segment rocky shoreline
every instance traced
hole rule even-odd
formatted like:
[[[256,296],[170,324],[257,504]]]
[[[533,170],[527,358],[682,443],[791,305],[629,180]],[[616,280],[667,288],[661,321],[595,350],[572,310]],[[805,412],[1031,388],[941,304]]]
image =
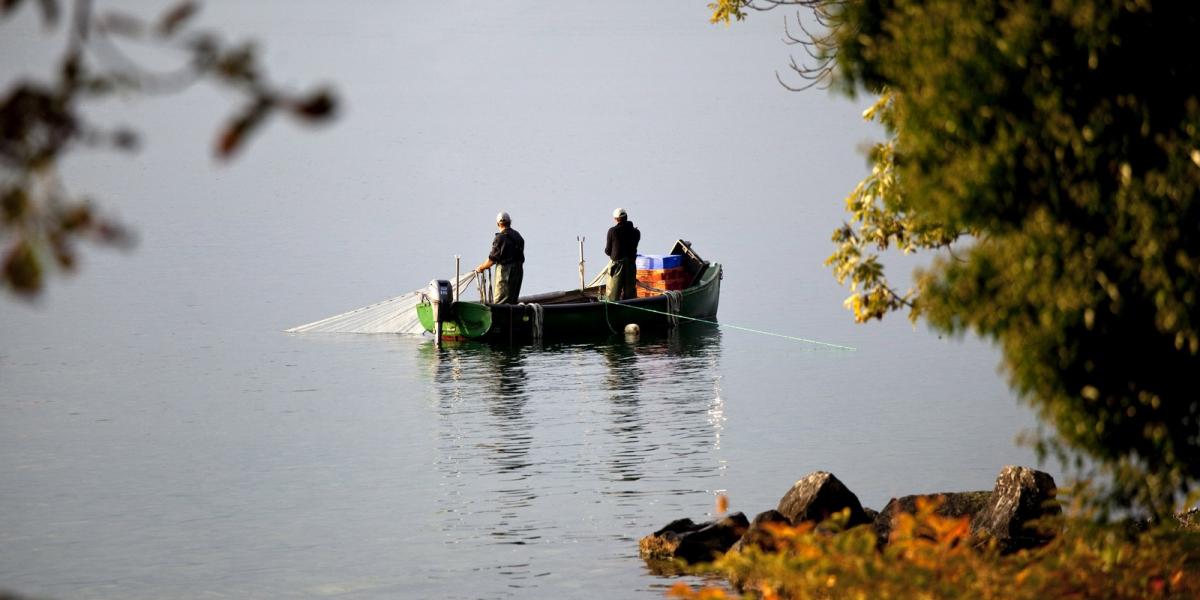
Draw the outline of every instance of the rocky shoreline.
[[[706,523],[697,523],[685,518],[674,521],[639,540],[639,553],[656,572],[670,571],[669,565],[710,562],[730,551],[736,552],[749,545],[774,549],[768,524],[798,525],[807,522],[819,525],[832,516],[847,511],[846,528],[869,525],[874,529],[879,547],[886,546],[897,517],[902,514],[914,514],[921,500],[937,501],[936,515],[969,518],[972,542],[979,545],[995,543],[1003,553],[1032,548],[1048,543],[1054,534],[1029,526],[1035,520],[1060,514],[1061,510],[1055,500],[1057,488],[1052,475],[1023,466],[1006,466],[1001,471],[992,490],[911,495],[891,499],[880,512],[863,507],[855,494],[831,473],[823,471],[813,472],[797,481],[780,500],[776,508],[759,513],[751,522],[740,511]]]

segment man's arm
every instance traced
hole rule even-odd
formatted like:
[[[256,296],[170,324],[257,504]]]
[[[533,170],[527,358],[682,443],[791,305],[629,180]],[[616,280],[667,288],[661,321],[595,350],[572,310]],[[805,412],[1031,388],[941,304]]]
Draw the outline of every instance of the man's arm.
[[[613,228],[610,228],[607,233],[607,240],[604,252],[608,257],[612,258],[612,247],[614,236],[614,232]]]
[[[501,256],[503,236],[497,234],[494,238],[491,250],[487,259],[477,267],[474,272],[479,273],[493,266],[497,263]]]
[[[496,235],[494,238],[492,247],[488,257],[491,262],[497,264],[504,260],[507,253],[508,237],[502,233]]]

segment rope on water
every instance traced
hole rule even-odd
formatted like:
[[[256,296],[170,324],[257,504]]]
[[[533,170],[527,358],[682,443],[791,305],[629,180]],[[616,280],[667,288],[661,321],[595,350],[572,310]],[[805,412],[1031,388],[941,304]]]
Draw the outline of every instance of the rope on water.
[[[622,307],[663,315],[676,319],[684,319],[716,326],[730,328],[753,333],[775,337],[848,351],[856,351],[856,348],[809,339],[781,334],[724,323],[691,317],[680,314],[673,314],[648,308],[622,303]],[[607,304],[607,300],[601,300]]]
[[[612,334],[617,333],[615,329],[613,328],[609,319],[608,308],[610,301],[604,296],[600,296],[599,299],[604,305],[606,324]]]

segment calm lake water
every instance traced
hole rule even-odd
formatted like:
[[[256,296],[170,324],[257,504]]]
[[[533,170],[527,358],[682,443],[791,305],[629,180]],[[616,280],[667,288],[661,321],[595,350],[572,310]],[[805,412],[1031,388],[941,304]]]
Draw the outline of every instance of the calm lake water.
[[[214,166],[207,155],[218,124],[233,111],[229,97],[201,87],[179,96],[103,103],[90,110],[100,123],[131,123],[147,137],[145,150],[131,157],[80,152],[64,168],[68,183],[138,230],[141,242],[131,254],[86,247],[80,274],[53,282],[38,303],[0,302],[0,589],[53,598],[657,598],[676,580],[652,574],[637,557],[637,538],[677,518],[710,519],[719,492],[749,516],[772,507],[795,480],[816,469],[832,471],[874,509],[907,493],[990,488],[1002,465],[1036,463],[1012,438],[1034,422],[997,373],[998,353],[983,341],[942,339],[898,315],[881,323],[855,326],[841,304],[845,294],[821,263],[832,250],[828,235],[845,219],[841,199],[865,173],[857,145],[882,135],[858,118],[866,103],[822,93],[788,94],[774,80],[787,63],[780,13],[729,28],[708,26],[705,5],[578,5],[448,3],[417,12],[381,1],[210,2],[200,24],[261,40],[269,72],[288,86],[331,80],[347,103],[337,124],[313,131],[274,121],[235,163]],[[452,273],[455,253],[470,267],[484,259],[497,210],[508,210],[527,241],[526,292],[566,289],[577,281],[577,236],[585,236],[589,276],[602,264],[602,237],[618,204],[642,230],[644,252],[665,252],[678,237],[724,267],[720,322],[854,347],[845,351],[732,329],[697,326],[666,336],[515,347],[462,344],[436,349],[429,339],[384,335],[288,335],[282,330],[408,291]],[[58,45],[27,8],[0,27],[0,73],[6,81],[46,70]],[[133,10],[159,10],[159,2],[125,2]],[[916,262],[892,261],[902,281]]]
[[[990,399],[958,395],[989,375],[989,359],[964,359],[961,346],[926,353],[930,368],[866,348],[851,352],[810,349],[699,325],[659,338],[508,348],[463,343],[438,349],[428,340],[388,336],[336,335],[291,336],[265,331],[173,353],[127,356],[51,347],[6,359],[5,399],[0,575],[8,588],[60,598],[347,597],[353,598],[658,597],[674,580],[653,575],[637,557],[637,538],[677,517],[711,518],[717,493],[728,493],[734,509],[752,513],[771,508],[794,480],[815,469],[833,470],[869,505],[879,508],[891,496],[911,492],[987,488],[1001,465],[1025,458],[1008,440],[1023,419],[1001,393]],[[886,362],[900,363],[871,378],[855,374]]]

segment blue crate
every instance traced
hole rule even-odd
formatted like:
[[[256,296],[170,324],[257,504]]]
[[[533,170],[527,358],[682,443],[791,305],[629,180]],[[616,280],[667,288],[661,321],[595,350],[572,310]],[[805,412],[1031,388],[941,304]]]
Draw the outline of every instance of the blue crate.
[[[649,255],[638,255],[636,258],[636,267],[639,269],[670,269],[682,266],[682,255]]]

